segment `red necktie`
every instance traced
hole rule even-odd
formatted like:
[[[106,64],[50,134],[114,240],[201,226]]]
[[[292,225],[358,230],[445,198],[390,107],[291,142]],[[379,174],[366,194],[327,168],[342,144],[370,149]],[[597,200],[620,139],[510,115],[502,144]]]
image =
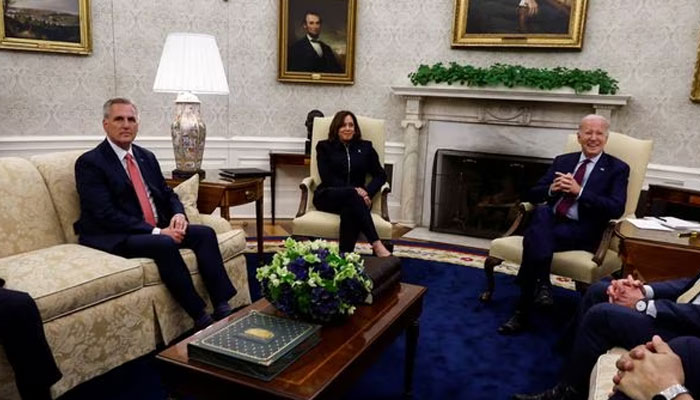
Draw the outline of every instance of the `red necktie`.
[[[568,211],[575,203],[577,199],[576,196],[569,195],[565,195],[558,204],[555,211],[557,216],[565,217]],[[587,164],[591,161],[585,158],[575,172],[574,177],[575,181],[580,185],[582,184],[583,178],[585,174]]]
[[[125,157],[127,162],[127,169],[140,204],[144,217],[145,221],[155,227],[156,225],[156,221],[154,215],[143,180],[142,180],[137,166],[131,154],[127,154]]]

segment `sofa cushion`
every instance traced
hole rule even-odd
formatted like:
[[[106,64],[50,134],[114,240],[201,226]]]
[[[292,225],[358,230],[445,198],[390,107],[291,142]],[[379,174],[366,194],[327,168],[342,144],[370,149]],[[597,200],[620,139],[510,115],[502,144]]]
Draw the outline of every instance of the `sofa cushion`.
[[[38,171],[28,160],[14,157],[0,158],[0,239],[0,258],[64,243],[65,239],[49,193],[42,177]]]
[[[196,174],[177,185],[173,190],[178,196],[184,207],[185,213],[189,222],[193,224],[200,224],[202,223],[199,211],[197,207],[197,203],[199,186],[199,176]]]
[[[235,229],[217,235],[217,238],[222,256],[224,262],[231,259],[245,250],[246,245],[245,234],[241,229]],[[148,286],[162,283],[156,264],[152,259],[146,258],[135,258],[142,266],[144,273],[144,285]],[[180,251],[191,275],[198,274],[196,259],[193,251],[189,249],[182,249]]]
[[[5,277],[7,288],[28,292],[35,300],[45,322],[138,289],[143,287],[143,270],[137,261],[127,259],[84,246],[73,244],[63,244],[20,254],[0,259],[0,276]]]
[[[80,213],[80,205],[75,180],[74,166],[77,159],[84,151],[80,150],[76,151],[51,153],[33,156],[29,159],[39,171],[43,178],[49,192],[57,214],[67,243],[78,243],[78,238],[74,231],[73,224],[79,219]]]
[[[614,386],[613,379],[617,372],[617,369],[615,364],[620,357],[627,352],[624,348],[616,347],[601,355],[598,359],[591,373],[590,380],[589,395],[588,400],[607,400]]]

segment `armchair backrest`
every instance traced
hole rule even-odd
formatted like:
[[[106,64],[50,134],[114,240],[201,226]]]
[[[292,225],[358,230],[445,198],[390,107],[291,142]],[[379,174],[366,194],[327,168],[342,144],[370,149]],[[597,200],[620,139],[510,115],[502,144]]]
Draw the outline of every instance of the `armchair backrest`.
[[[653,141],[634,138],[621,133],[609,132],[608,142],[605,147],[605,152],[626,162],[630,168],[630,173],[627,191],[627,200],[623,216],[628,216],[635,213],[647,168],[651,155],[653,145]],[[567,152],[580,151],[581,147],[577,140],[577,134],[569,135],[565,150]]]
[[[371,141],[373,147],[377,153],[381,164],[384,165],[385,133],[384,129],[385,121],[382,119],[377,119],[361,116],[356,116],[359,124],[363,139]],[[316,117],[314,121],[312,134],[310,168],[310,175],[313,180],[312,192],[321,181],[320,175],[318,171],[316,150],[316,146],[319,141],[327,139],[330,125],[333,117]],[[381,205],[379,200],[380,196],[376,196],[373,200],[373,211],[381,211]],[[313,193],[310,193],[309,206],[312,207]]]

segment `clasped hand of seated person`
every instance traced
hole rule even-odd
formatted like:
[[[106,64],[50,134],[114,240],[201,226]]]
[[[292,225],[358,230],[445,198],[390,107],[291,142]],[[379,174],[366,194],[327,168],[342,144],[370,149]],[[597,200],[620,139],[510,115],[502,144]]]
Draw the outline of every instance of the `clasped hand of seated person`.
[[[551,193],[560,192],[573,195],[577,197],[581,190],[581,186],[576,181],[571,173],[555,172],[556,176],[553,182],[550,186]]]
[[[658,335],[654,335],[651,342],[636,347],[628,353],[621,356],[616,363],[618,371],[613,378],[614,385],[613,391],[621,391],[634,400],[645,399],[650,399],[663,390],[675,384],[684,384],[685,377],[681,360],[679,356],[675,354],[668,344],[663,341]]]
[[[607,293],[609,300],[609,302],[630,308],[634,308],[637,302],[645,298],[645,293],[642,282],[632,277],[632,275],[628,275],[628,278],[613,280],[607,289]]]
[[[363,200],[368,208],[371,206],[371,200],[366,190],[360,187],[356,187],[355,189],[359,196],[363,198]]]
[[[168,227],[161,230],[161,234],[169,236],[178,244],[184,240],[186,231],[188,224],[187,220],[183,214],[175,214],[172,218]]]

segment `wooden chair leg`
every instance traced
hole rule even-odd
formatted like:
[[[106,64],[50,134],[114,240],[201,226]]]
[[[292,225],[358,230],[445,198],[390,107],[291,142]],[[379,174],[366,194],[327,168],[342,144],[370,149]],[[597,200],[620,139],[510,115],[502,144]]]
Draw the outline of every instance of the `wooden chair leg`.
[[[486,277],[487,283],[487,288],[480,296],[480,302],[489,302],[495,289],[495,285],[494,268],[499,265],[504,261],[501,259],[490,256],[488,256],[484,263],[484,269]]]

